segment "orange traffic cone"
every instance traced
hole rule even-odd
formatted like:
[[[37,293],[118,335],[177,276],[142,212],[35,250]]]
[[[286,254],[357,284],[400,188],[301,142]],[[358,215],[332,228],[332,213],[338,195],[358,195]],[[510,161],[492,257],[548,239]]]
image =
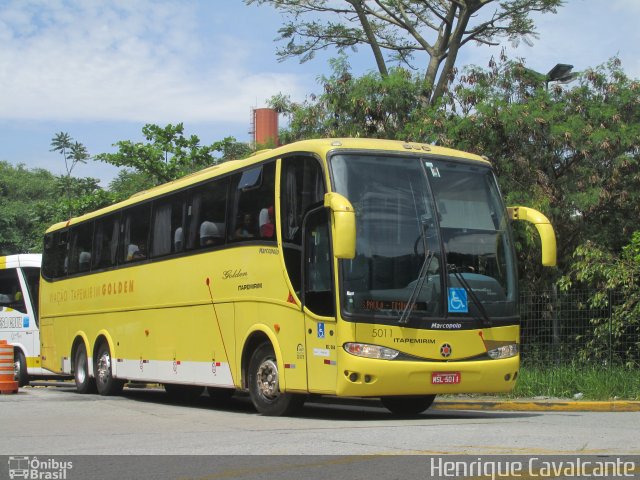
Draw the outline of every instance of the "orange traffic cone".
[[[13,393],[17,393],[19,386],[17,381],[15,381],[14,354],[13,346],[8,344],[7,340],[0,340],[0,394]]]

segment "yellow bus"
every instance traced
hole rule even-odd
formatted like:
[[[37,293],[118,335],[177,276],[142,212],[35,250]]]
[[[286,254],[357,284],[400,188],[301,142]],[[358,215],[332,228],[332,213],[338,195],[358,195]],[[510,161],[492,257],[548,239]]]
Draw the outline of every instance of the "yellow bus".
[[[406,415],[425,411],[439,393],[510,392],[519,371],[519,330],[517,278],[509,218],[533,221],[541,235],[542,263],[555,264],[555,236],[545,216],[525,207],[505,209],[490,163],[483,157],[429,145],[370,139],[323,139],[299,142],[258,153],[248,159],[220,164],[136,195],[123,202],[51,227],[45,236],[41,289],[42,362],[50,370],[74,375],[78,392],[119,393],[125,381],[163,383],[169,393],[200,395],[207,386],[211,397],[225,397],[237,390],[248,391],[258,412],[268,415],[290,414],[301,406],[307,394],[378,397],[391,412]]]

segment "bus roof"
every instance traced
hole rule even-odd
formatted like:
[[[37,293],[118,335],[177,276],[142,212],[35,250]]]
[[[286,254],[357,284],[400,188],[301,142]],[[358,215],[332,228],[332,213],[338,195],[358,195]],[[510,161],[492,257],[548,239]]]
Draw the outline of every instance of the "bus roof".
[[[329,152],[337,150],[356,150],[383,151],[402,153],[421,153],[425,155],[450,157],[490,164],[486,157],[448,148],[425,144],[392,140],[357,138],[325,138],[299,141],[273,149],[262,150],[245,159],[229,161],[208,167],[173,181],[139,192],[120,202],[66,221],[55,224],[48,228],[47,232],[53,231],[132,205],[190,186],[227,173],[231,173],[241,168],[260,163],[266,160],[277,158],[290,154],[299,153],[314,153],[324,158]]]
[[[14,255],[0,256],[0,270],[8,268],[27,267],[40,267],[42,255],[40,254],[18,254]]]

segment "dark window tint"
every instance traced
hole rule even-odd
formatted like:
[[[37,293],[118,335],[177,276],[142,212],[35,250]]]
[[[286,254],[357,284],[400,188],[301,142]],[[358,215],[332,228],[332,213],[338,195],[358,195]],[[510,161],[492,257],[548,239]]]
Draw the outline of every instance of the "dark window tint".
[[[233,196],[233,201],[231,207],[229,237],[229,241],[271,240],[275,241],[274,205],[275,161],[271,163],[251,168],[231,177],[231,185]]]
[[[68,230],[63,230],[50,233],[45,236],[45,242],[43,258],[43,273],[46,278],[54,279],[66,276],[68,268]]]
[[[183,195],[174,195],[154,202],[153,213],[152,232],[151,257],[158,257],[182,251],[184,248],[184,226],[183,222],[186,207]]]
[[[321,166],[315,159],[310,157],[289,157],[282,160],[281,197],[281,210],[280,219],[282,227],[283,245],[283,252],[288,275],[294,289],[299,295],[301,287],[301,276],[302,224],[304,216],[310,206],[322,201],[325,191]]]
[[[122,255],[124,262],[132,262],[142,260],[148,258],[148,241],[150,214],[150,203],[131,208],[123,212],[122,239],[123,250]]]
[[[92,248],[93,222],[89,222],[72,227],[70,231],[71,243],[71,249],[69,265],[69,274],[87,272],[91,269]]]
[[[304,248],[305,254],[305,285],[304,300],[305,304],[310,310],[318,315],[333,316],[335,311],[334,304],[334,296],[332,287],[331,260],[328,214],[327,210],[323,208],[314,211],[307,216],[305,223]]]
[[[95,221],[94,242],[92,256],[92,267],[94,270],[99,269],[108,268],[116,265],[117,261],[118,241],[120,230],[119,214],[113,214],[99,219]]]
[[[226,205],[228,180],[224,178],[207,183],[195,189],[192,194],[188,212],[188,238],[187,247],[189,250],[222,245],[225,241],[226,221]]]
[[[28,286],[30,298],[36,319],[35,318],[36,322],[39,326],[39,319],[38,315],[39,305],[39,291],[40,269],[36,267],[26,267],[22,269],[24,277]]]
[[[301,244],[301,229],[304,216],[310,206],[322,201],[325,191],[321,167],[317,161],[310,157],[292,157],[283,159],[281,188],[282,206],[281,216],[283,241]]]
[[[25,303],[24,296],[21,289],[17,271],[15,268],[0,270],[0,308],[10,308],[22,313],[27,313]]]

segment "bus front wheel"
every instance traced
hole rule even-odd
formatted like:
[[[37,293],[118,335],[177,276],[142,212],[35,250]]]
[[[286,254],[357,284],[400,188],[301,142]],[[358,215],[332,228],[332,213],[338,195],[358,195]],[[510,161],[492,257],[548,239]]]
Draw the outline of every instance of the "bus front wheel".
[[[82,394],[95,393],[96,389],[95,380],[89,375],[88,366],[88,360],[86,348],[84,344],[80,344],[77,349],[74,358],[74,376],[77,392]]]
[[[18,383],[20,388],[29,384],[29,379],[28,375],[26,359],[24,353],[20,349],[16,349],[14,353],[14,363],[15,379]]]
[[[114,378],[113,375],[112,358],[109,346],[106,342],[103,342],[98,349],[98,353],[96,359],[94,371],[95,371],[95,380],[98,393],[104,396],[118,395],[122,390],[124,385],[124,381]]]
[[[389,411],[398,416],[414,416],[419,414],[428,409],[435,399],[435,395],[425,395],[423,396],[393,396],[381,397],[381,402]]]
[[[279,386],[279,372],[276,357],[272,345],[265,343],[257,348],[251,357],[249,364],[248,379],[249,392],[252,402],[259,413],[268,416],[290,415],[294,413],[304,404],[304,396],[296,394],[281,392]]]

